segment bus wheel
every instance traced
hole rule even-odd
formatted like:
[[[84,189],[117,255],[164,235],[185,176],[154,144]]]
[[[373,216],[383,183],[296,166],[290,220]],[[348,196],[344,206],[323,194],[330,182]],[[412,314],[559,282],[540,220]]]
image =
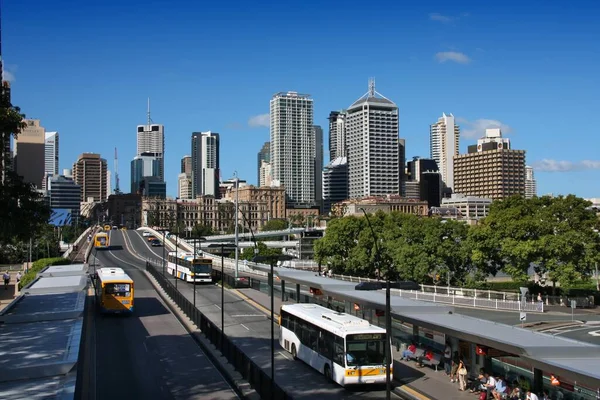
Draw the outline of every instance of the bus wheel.
[[[295,344],[292,344],[291,353],[294,360],[298,359],[297,358],[297,352]]]
[[[331,371],[330,367],[327,363],[324,367],[324,375],[327,380],[330,381],[332,380]]]

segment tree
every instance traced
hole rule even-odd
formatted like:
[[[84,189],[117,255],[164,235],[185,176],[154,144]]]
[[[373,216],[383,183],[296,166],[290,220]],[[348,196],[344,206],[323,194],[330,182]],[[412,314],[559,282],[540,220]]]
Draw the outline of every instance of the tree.
[[[40,230],[40,227],[48,223],[51,213],[51,209],[43,200],[43,196],[35,190],[33,186],[24,182],[22,178],[12,171],[5,172],[5,180],[0,189],[0,226],[0,241],[5,243],[14,239],[28,241],[32,234]]]
[[[323,238],[319,239],[314,242],[314,252],[316,260],[331,267],[336,273],[347,272],[348,264],[351,260],[352,252],[356,246],[359,234],[367,227],[364,219],[353,216],[333,219],[329,223],[326,232]]]
[[[12,105],[7,90],[2,86],[0,97],[0,179],[0,184],[4,186],[7,178],[9,160],[5,159],[7,155],[4,150],[4,145],[10,137],[17,138],[20,133],[26,126],[25,120],[25,115],[21,113],[20,108]]]
[[[288,225],[285,219],[271,219],[265,223],[261,230],[264,231],[269,231],[284,230],[288,228]]]
[[[282,250],[275,248],[269,248],[262,242],[257,242],[258,255],[263,256],[277,256],[282,254]],[[240,259],[245,260],[251,261],[255,255],[255,247],[248,247],[243,249],[240,255]]]
[[[191,232],[193,237],[202,237],[207,236],[214,235],[214,232],[211,226],[202,224],[196,224],[193,228]]]

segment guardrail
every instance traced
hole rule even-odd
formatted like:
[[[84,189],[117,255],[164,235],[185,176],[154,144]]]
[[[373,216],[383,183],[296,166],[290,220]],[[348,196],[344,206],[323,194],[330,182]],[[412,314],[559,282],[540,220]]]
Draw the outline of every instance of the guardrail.
[[[166,293],[202,332],[213,345],[220,349],[221,353],[228,361],[249,383],[263,399],[274,400],[289,400],[293,399],[282,390],[271,378],[264,370],[253,361],[221,331],[221,329],[201,312],[180,292],[176,288],[166,277],[162,275],[152,263],[146,261],[146,269],[157,281],[160,286],[164,289]]]
[[[69,258],[70,255],[79,244],[80,244],[81,240],[85,240],[85,239],[92,230],[95,227],[90,227],[85,230],[65,252],[62,257],[65,258]]]

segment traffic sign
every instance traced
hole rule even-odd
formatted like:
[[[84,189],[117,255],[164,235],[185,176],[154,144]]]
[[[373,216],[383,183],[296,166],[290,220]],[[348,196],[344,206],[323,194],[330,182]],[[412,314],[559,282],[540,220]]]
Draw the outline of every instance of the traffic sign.
[[[526,314],[525,312],[521,312],[520,315],[520,321],[522,322],[526,321]]]

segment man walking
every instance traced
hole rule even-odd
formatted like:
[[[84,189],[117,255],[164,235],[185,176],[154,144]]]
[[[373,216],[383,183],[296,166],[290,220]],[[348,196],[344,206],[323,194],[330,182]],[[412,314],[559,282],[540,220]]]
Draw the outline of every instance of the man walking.
[[[3,273],[3,278],[4,282],[5,290],[8,290],[8,286],[10,282],[10,275],[8,271],[5,271],[4,275]]]

